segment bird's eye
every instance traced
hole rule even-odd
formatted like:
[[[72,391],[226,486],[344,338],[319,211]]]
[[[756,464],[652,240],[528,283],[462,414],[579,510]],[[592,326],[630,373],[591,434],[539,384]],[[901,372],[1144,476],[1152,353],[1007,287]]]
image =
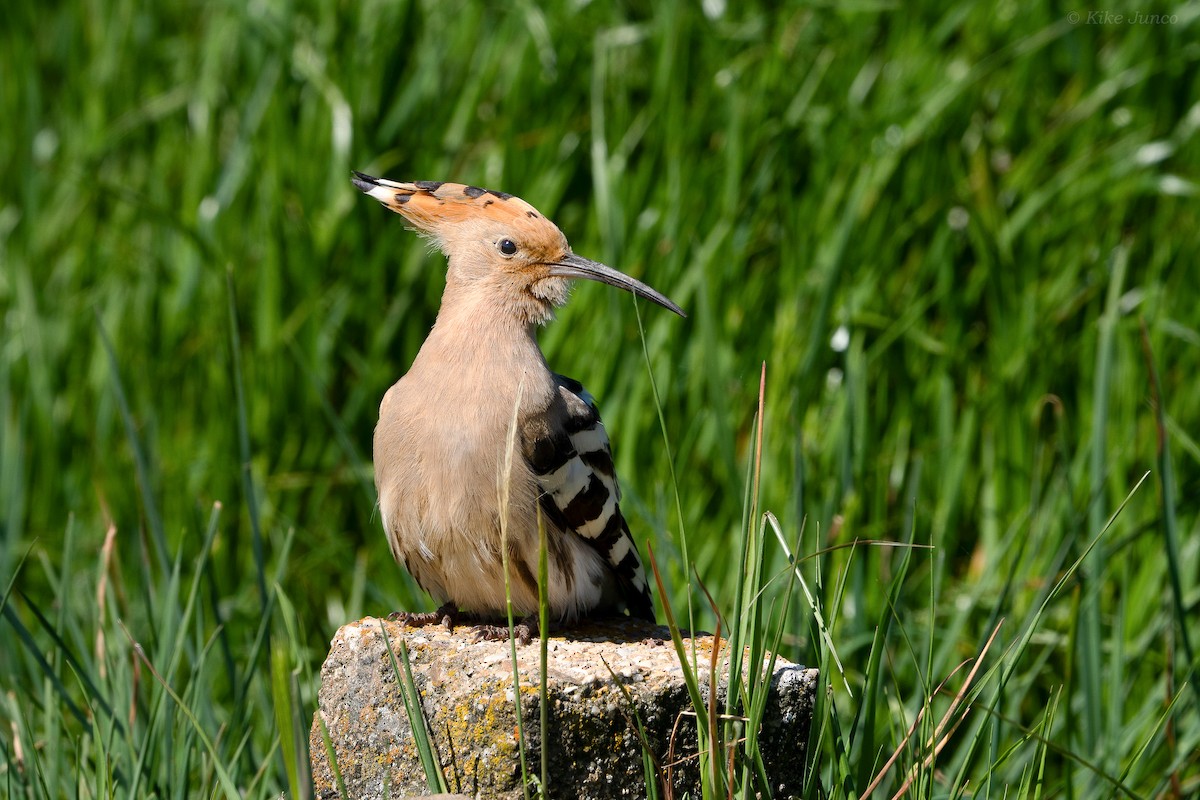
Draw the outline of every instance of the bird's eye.
[[[501,240],[497,244],[498,250],[502,255],[507,257],[515,255],[518,249],[517,244],[510,239],[506,238]]]

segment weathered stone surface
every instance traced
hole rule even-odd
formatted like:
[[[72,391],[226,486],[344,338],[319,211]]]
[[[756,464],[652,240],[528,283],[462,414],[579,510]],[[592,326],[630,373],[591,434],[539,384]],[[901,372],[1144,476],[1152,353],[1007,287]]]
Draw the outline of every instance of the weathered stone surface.
[[[338,797],[338,786],[330,765],[320,722],[325,725],[347,795],[355,799],[429,795],[391,660],[386,653],[381,627],[385,627],[398,663],[400,642],[404,640],[434,745],[451,791],[478,797],[521,797],[521,773],[510,645],[506,642],[473,642],[470,627],[450,632],[441,627],[403,628],[397,623],[367,618],[340,628],[323,667],[318,709],[311,733],[311,756],[317,798]],[[688,790],[698,797],[695,724],[680,665],[666,629],[630,619],[590,623],[550,637],[548,658],[549,736],[549,797],[586,798],[645,797],[642,748],[633,719],[634,709],[643,723],[650,748],[665,774],[669,762],[676,797]],[[799,794],[818,671],[777,659],[760,741],[773,790],[778,798]],[[516,649],[529,774],[540,774],[539,651],[537,642]],[[695,649],[705,694],[713,637],[700,635],[684,642]],[[721,651],[719,675],[727,675],[727,653]],[[724,685],[719,677],[717,694],[723,709]],[[621,681],[616,685],[605,663]],[[632,708],[621,687],[632,697]]]

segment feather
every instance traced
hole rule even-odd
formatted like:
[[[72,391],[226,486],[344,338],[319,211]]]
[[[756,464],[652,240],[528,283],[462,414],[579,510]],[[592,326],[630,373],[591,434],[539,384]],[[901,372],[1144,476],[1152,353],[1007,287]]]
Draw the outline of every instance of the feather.
[[[654,612],[646,576],[630,531],[619,507],[620,493],[613,465],[609,440],[592,397],[577,381],[556,374],[564,414],[560,426],[537,439],[527,448],[529,465],[541,491],[540,502],[546,516],[568,535],[577,536],[598,552],[612,570],[623,602],[633,616],[654,621]]]

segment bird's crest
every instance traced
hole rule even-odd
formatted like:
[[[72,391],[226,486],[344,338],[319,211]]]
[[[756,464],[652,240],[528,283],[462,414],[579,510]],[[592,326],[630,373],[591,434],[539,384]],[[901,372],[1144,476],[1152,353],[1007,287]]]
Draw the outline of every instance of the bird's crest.
[[[415,228],[432,233],[446,226],[481,219],[489,219],[519,228],[529,227],[531,223],[540,227],[548,222],[531,204],[511,194],[458,183],[432,181],[398,182],[373,177],[356,172],[354,183],[358,188],[406,218]]]

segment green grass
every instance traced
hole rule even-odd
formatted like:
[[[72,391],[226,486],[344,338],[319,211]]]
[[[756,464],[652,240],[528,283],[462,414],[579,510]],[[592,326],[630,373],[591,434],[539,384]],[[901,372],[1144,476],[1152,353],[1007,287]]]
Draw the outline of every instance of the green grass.
[[[341,622],[430,604],[391,560],[373,506],[369,443],[380,397],[413,357],[436,313],[444,266],[419,240],[349,185],[351,168],[400,179],[453,179],[516,192],[558,221],[577,251],[642,277],[688,309],[688,320],[641,307],[654,399],[631,298],[602,286],[582,286],[541,338],[552,367],[587,384],[605,414],[636,538],[652,540],[674,610],[710,630],[716,624],[690,567],[729,616],[743,587],[737,549],[753,531],[768,589],[751,640],[761,644],[788,602],[781,654],[824,669],[814,730],[812,797],[859,797],[897,750],[877,794],[938,797],[1160,797],[1200,792],[1200,588],[1200,205],[1200,4],[1112,7],[1112,13],[1173,13],[1171,24],[1086,23],[1059,9],[988,4],[563,3],[61,3],[54,7],[14,0],[0,33],[0,605],[0,797],[303,796],[307,737],[324,648]],[[746,499],[761,362],[769,365],[755,514]],[[762,512],[799,548],[795,575]],[[845,678],[815,620],[818,607]]]

